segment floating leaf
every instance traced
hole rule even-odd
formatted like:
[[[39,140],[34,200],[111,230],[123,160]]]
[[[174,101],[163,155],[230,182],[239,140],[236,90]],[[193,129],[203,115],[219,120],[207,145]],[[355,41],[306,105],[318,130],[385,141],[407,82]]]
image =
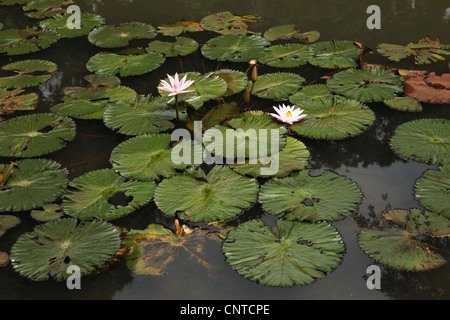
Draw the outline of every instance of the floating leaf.
[[[450,122],[445,119],[417,119],[400,125],[396,130],[394,135],[391,140],[391,147],[393,151],[401,156],[416,161],[444,165],[449,163],[450,155]]]
[[[405,76],[405,80],[404,93],[408,96],[417,100],[429,103],[437,103],[446,104],[450,103],[450,73],[444,74],[437,76],[434,72],[426,75],[420,73],[410,74]]]
[[[97,46],[104,48],[111,48],[124,47],[128,46],[131,40],[138,39],[153,39],[156,35],[155,29],[150,25],[144,23],[138,22],[126,22],[128,23],[123,23],[118,26],[106,25],[95,29],[89,33],[88,38],[91,43]]]
[[[248,32],[248,23],[254,22],[258,21],[259,17],[255,15],[237,16],[228,11],[216,13],[203,18],[200,22],[200,26],[205,30],[217,32],[224,35],[235,34],[244,34]]]
[[[86,13],[82,12],[80,18],[80,28],[75,28],[71,29],[67,27],[67,21],[72,15],[68,13],[60,14],[54,16],[50,18],[44,20],[40,22],[40,27],[45,30],[52,30],[58,33],[61,38],[73,38],[88,35],[94,28],[99,27],[105,24],[105,19],[99,15],[90,13]]]
[[[155,194],[155,202],[159,208],[166,214],[170,216],[176,216],[182,219],[198,222],[209,222],[230,219],[241,213],[257,200],[258,186],[255,179],[246,178],[238,174],[226,166],[214,166],[207,175],[199,168],[195,174],[178,175],[168,179],[163,180],[157,187]]]
[[[64,195],[62,205],[66,214],[82,220],[110,220],[122,217],[135,211],[152,200],[155,187],[155,182],[145,182],[126,179],[110,169],[102,169],[87,173],[84,175],[74,179],[69,184],[68,192]]]
[[[28,17],[33,18],[41,19],[49,17],[60,14],[66,12],[66,9],[62,7],[67,7],[68,5],[73,4],[73,0],[36,0],[32,1],[27,1],[23,9],[25,13]]]
[[[311,43],[317,41],[320,37],[320,32],[314,30],[312,31],[304,32],[299,34],[298,37],[301,43]]]
[[[355,45],[353,41],[328,41],[318,42],[309,46],[313,53],[312,57],[309,61],[312,65],[324,68],[336,69],[349,68],[358,66],[358,59],[361,53],[361,48]]]
[[[158,26],[158,32],[166,36],[171,36],[175,37],[185,32],[194,32],[203,31],[203,28],[201,28],[199,23],[194,21],[182,21],[178,22],[169,24],[163,24]]]
[[[0,53],[4,53],[8,55],[21,55],[36,52],[48,48],[59,40],[59,36],[57,33],[51,30],[41,30],[37,28],[27,28],[23,30],[11,29],[0,31]]]
[[[167,57],[184,56],[188,55],[192,53],[198,49],[198,43],[194,40],[189,38],[183,37],[176,37],[174,42],[168,42],[156,40],[149,43],[148,47],[146,49],[147,52],[152,53],[159,53]]]
[[[248,159],[245,164],[229,164],[230,167],[241,175],[248,175],[254,177],[265,177],[269,176],[278,177],[284,177],[290,175],[292,172],[305,169],[308,164],[310,153],[303,143],[291,137],[287,137],[285,146],[278,154],[263,158],[264,159],[258,159],[256,164],[251,164]],[[262,168],[270,168],[273,164],[275,172],[274,174],[263,174]]]
[[[415,99],[408,97],[394,97],[394,98],[387,100],[383,102],[389,107],[397,110],[404,111],[417,112],[422,111],[422,106],[420,102]]]
[[[16,242],[11,249],[11,259],[14,270],[32,280],[47,280],[51,278],[58,280],[66,279],[73,275],[66,271],[71,264],[80,267],[80,275],[87,275],[101,267],[120,249],[121,240],[117,229],[112,225],[103,221],[79,222],[75,219],[69,218],[67,219],[60,219],[36,226],[33,232],[23,234]]]
[[[43,159],[26,159],[17,162],[17,166],[9,177],[5,184],[0,187],[0,211],[4,212],[9,211],[23,211],[41,207],[46,204],[54,201],[65,191],[67,183],[66,176],[68,172],[66,169],[61,169],[60,164],[54,161]]]
[[[439,167],[439,170],[427,170],[422,177],[417,180],[415,184],[415,197],[421,205],[431,211],[442,215],[450,219],[450,166]]]
[[[74,122],[69,118],[48,113],[42,113],[23,116],[13,118],[6,121],[0,122],[0,156],[17,157],[32,157],[44,155],[54,152],[64,147],[66,143],[74,139],[76,131]]]
[[[123,77],[141,75],[152,71],[160,67],[166,59],[162,55],[155,53],[150,53],[134,55],[123,55],[106,52],[101,52],[90,58],[86,65],[86,66],[89,71],[104,75],[114,75],[118,74]]]
[[[410,56],[413,56],[416,64],[427,64],[446,59],[441,55],[450,55],[450,45],[445,45],[440,43],[439,39],[432,40],[426,37],[413,44],[412,42],[405,46],[393,44],[382,43],[377,46],[377,51],[381,54],[386,57],[390,60],[398,62],[399,61]]]
[[[332,97],[332,93],[330,89],[326,85],[320,84],[314,85],[309,85],[300,89],[296,94],[290,96],[289,99],[291,103],[300,106],[304,103],[311,102],[311,100],[316,100],[327,99]]]
[[[362,69],[348,69],[335,74],[327,80],[327,85],[332,91],[345,96],[351,99],[357,100],[361,102],[373,102],[382,101],[394,98],[396,94],[403,91],[403,78],[394,74],[393,72],[377,67],[373,67],[373,68],[361,70]]]
[[[363,251],[376,261],[397,269],[413,271],[424,271],[436,268],[442,265],[446,262],[440,255],[435,252],[432,247],[423,240],[424,236],[430,235],[436,237],[446,237],[450,236],[450,229],[449,220],[437,214],[427,211],[423,212],[419,209],[414,209],[408,210],[399,209],[395,210],[391,210],[384,214],[385,221],[384,222],[385,226],[382,230],[372,229],[363,229],[359,235],[359,243]],[[393,218],[396,223],[403,225],[397,228],[395,223],[392,227],[387,223]]]
[[[277,73],[270,73],[259,76],[257,81],[255,83],[252,93],[253,94],[261,98],[272,99],[288,99],[288,97],[296,93],[304,84],[306,82],[304,78],[294,73],[279,72]]]
[[[221,36],[211,39],[205,44],[203,46],[201,50],[202,54],[208,59],[222,61],[243,62],[247,62],[254,59],[258,59],[264,55],[264,48],[271,43],[264,38],[257,35],[235,34],[225,36]]]
[[[283,40],[295,38],[299,35],[299,31],[295,29],[295,25],[291,24],[289,25],[282,25],[273,27],[267,30],[264,34],[264,36],[267,40],[272,41],[279,40]]]
[[[345,250],[341,237],[335,228],[325,223],[311,223],[276,220],[276,228],[273,229],[259,220],[250,220],[231,230],[223,246],[223,251],[227,261],[241,276],[264,285],[280,287],[284,287],[309,284],[331,272],[340,264]]]
[[[214,72],[213,74],[219,77],[225,81],[227,85],[227,89],[223,96],[226,97],[236,94],[244,90],[248,85],[248,76],[243,72],[235,70],[227,69],[221,69]]]
[[[196,121],[201,121],[202,132],[216,125],[221,124],[227,120],[237,117],[241,111],[239,107],[235,101],[230,103],[226,103],[217,107],[212,108],[200,119]],[[192,119],[192,121],[188,122],[187,126],[190,130],[195,131],[195,126]]]
[[[307,116],[303,120],[293,124],[289,127],[302,136],[318,139],[343,139],[360,134],[374,123],[375,119],[375,114],[369,107],[355,100],[335,96],[316,100],[304,101],[301,106]]]
[[[34,86],[36,86],[45,82],[51,78],[51,73],[55,72],[57,68],[56,64],[52,62],[45,60],[41,60],[34,59],[30,60],[24,60],[8,64],[2,67],[2,70],[11,71],[15,73],[13,76],[0,77],[0,87],[15,88],[24,88]]]
[[[319,221],[335,221],[347,216],[356,211],[363,195],[356,183],[345,177],[329,171],[325,171],[321,176],[310,176],[307,170],[294,172],[291,176],[283,178],[275,178],[265,183],[261,188],[259,197],[264,209],[269,213],[275,215],[280,215],[290,220],[306,220],[314,222]]]
[[[111,161],[113,169],[126,177],[131,177],[138,180],[145,181],[155,180],[164,177],[170,177],[176,174],[178,170],[183,170],[190,166],[196,166],[193,161],[187,164],[182,163],[176,164],[172,159],[172,154],[173,150],[171,138],[171,134],[149,134],[147,135],[141,135],[127,140],[118,145],[112,152],[111,157]],[[193,154],[190,142],[179,142],[182,143],[190,143],[185,147]]]
[[[0,88],[0,115],[4,115],[12,113],[17,110],[17,111],[30,110],[34,110],[38,102],[38,98],[37,94],[33,93],[26,94],[22,94],[23,90],[18,89],[10,90],[4,88]]]
[[[37,210],[39,209],[32,210],[30,214],[31,214],[32,218],[38,221],[43,222],[47,222],[52,221],[58,219],[62,217],[64,213],[60,204],[46,204],[42,206],[42,210]]]
[[[14,227],[20,223],[21,221],[18,217],[11,215],[0,215],[0,237],[2,237],[6,232],[8,230]]]
[[[288,68],[297,67],[306,64],[312,56],[312,51],[306,45],[300,44],[279,44],[281,45],[276,45],[266,48],[264,52],[266,54],[260,58],[259,62],[273,67]]]

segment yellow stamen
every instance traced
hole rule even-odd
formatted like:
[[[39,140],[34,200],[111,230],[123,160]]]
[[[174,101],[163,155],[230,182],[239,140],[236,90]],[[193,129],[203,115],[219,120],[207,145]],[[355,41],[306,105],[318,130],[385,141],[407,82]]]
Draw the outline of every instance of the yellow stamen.
[[[287,111],[285,115],[287,119],[288,118],[291,118],[293,116],[291,112],[289,111]]]

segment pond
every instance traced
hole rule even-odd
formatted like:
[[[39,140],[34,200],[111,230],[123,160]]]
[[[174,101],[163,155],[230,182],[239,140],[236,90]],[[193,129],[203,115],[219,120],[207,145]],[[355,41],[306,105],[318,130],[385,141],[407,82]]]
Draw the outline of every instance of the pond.
[[[168,246],[169,255],[158,258],[164,261],[162,270],[153,270],[157,275],[147,275],[132,271],[122,256],[97,274],[81,277],[81,290],[69,290],[65,281],[31,281],[14,270],[11,263],[0,268],[0,299],[142,299],[158,300],[195,299],[217,300],[240,299],[296,300],[343,299],[384,300],[389,299],[450,299],[450,267],[448,263],[426,271],[399,270],[373,260],[361,249],[358,237],[362,229],[379,225],[385,210],[423,208],[414,195],[415,182],[429,169],[437,169],[438,165],[411,160],[394,153],[389,142],[400,125],[418,119],[432,118],[449,119],[448,104],[421,102],[423,110],[419,112],[407,112],[390,108],[380,101],[366,103],[375,114],[374,122],[359,134],[343,139],[320,139],[296,135],[310,152],[307,167],[312,177],[320,176],[329,171],[347,178],[360,188],[362,196],[357,208],[343,218],[329,223],[341,236],[345,249],[339,262],[332,270],[310,284],[281,287],[266,285],[247,279],[233,269],[226,260],[222,250],[223,240],[195,240],[185,245],[190,251]],[[439,75],[450,72],[449,58],[426,64],[415,64],[411,57],[394,63],[375,50],[380,43],[406,45],[427,37],[450,45],[450,4],[446,0],[427,1],[423,0],[387,1],[275,1],[261,0],[257,1],[215,0],[208,1],[152,0],[75,0],[76,4],[84,11],[101,15],[109,26],[129,22],[142,22],[154,27],[180,21],[199,21],[211,14],[228,11],[238,16],[253,15],[260,17],[258,21],[249,23],[249,30],[261,34],[278,25],[293,25],[302,32],[317,30],[321,37],[315,42],[341,40],[357,42],[370,49],[364,55],[365,62],[410,70],[422,70]],[[51,79],[28,90],[38,94],[39,102],[35,111],[19,111],[3,117],[5,121],[21,115],[50,112],[52,107],[63,102],[65,88],[86,86],[84,77],[92,73],[85,67],[91,57],[103,51],[117,52],[121,49],[106,49],[93,45],[86,36],[69,39],[61,39],[47,49],[24,55],[0,55],[0,66],[25,59],[49,60],[58,66]],[[39,157],[56,161],[67,170],[70,181],[92,171],[111,168],[110,157],[115,148],[130,137],[106,126],[102,120],[75,118],[76,134],[63,148]],[[162,66],[142,75],[120,77],[121,85],[133,89],[139,95],[159,95],[157,88],[161,80],[176,73],[193,72],[204,73],[221,69],[232,69],[244,72],[250,67],[247,62],[216,61],[205,57],[199,49],[187,56],[168,58]],[[115,226],[129,230],[143,230],[153,223],[175,231],[175,217],[163,213],[154,200],[127,215],[110,221]],[[0,251],[8,252],[20,236],[42,224],[31,217],[28,210],[4,213],[20,217],[21,223],[7,231],[0,239]],[[226,221],[229,227],[236,227],[257,218],[271,226],[275,226],[277,217],[267,212],[260,201],[255,201],[238,215]],[[36,19],[25,17],[21,6],[0,6],[0,20],[4,30],[12,28],[22,29],[36,24]],[[295,72],[305,79],[305,84],[325,84],[338,70],[304,64],[285,72]],[[381,29],[368,29],[366,23],[371,14],[365,10],[374,3],[381,9]],[[438,248],[440,256],[447,262],[450,258],[450,249],[448,237],[430,239],[431,246]],[[372,264],[381,269],[380,289],[369,289],[367,285],[368,269]],[[272,106],[287,102],[251,96],[256,109],[273,113]],[[203,44],[220,34],[210,31],[181,34]],[[259,80],[266,74],[280,70],[258,62]],[[131,47],[146,47],[151,40],[133,40]],[[199,222],[182,220],[192,228],[205,225]],[[20,160],[4,156],[0,163]],[[168,40],[165,36],[159,35],[155,39]],[[173,194],[173,203],[178,194]]]

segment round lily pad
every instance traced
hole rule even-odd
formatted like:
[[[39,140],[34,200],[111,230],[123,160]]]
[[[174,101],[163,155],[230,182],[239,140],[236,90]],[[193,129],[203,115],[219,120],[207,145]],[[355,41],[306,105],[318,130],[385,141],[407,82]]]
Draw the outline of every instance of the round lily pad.
[[[62,12],[66,11],[66,7],[71,4],[73,4],[73,0],[26,0],[24,5],[23,10],[28,17],[38,19],[42,19],[54,16],[59,14]]]
[[[66,190],[67,182],[66,176],[69,172],[65,169],[61,169],[61,165],[54,161],[43,159],[26,159],[17,162],[17,166],[6,181],[4,185],[0,186],[0,211],[4,212],[9,211],[23,211],[41,207],[58,199],[62,193]]]
[[[110,169],[102,169],[87,173],[73,180],[69,183],[68,190],[64,195],[62,205],[65,213],[76,218],[84,220],[110,220],[122,217],[135,211],[152,200],[155,187],[155,182],[149,182],[135,181],[131,179],[126,179]]]
[[[88,38],[91,43],[97,46],[104,48],[111,48],[124,47],[128,46],[131,40],[138,39],[153,39],[156,35],[155,29],[150,25],[144,23],[138,22],[126,22],[128,23],[123,23],[117,26],[109,25],[102,26],[95,29],[89,33]]]
[[[423,176],[416,181],[415,186],[415,197],[421,205],[431,211],[442,215],[450,219],[450,166],[444,166],[436,170],[428,169]]]
[[[121,241],[119,231],[112,225],[103,221],[81,222],[71,218],[52,221],[38,226],[32,232],[23,234],[12,247],[10,256],[14,270],[31,280],[47,280],[51,278],[60,280],[69,278],[72,274],[67,272],[68,267],[72,265],[79,266],[81,276],[89,274],[105,264],[120,248]]]
[[[382,101],[394,98],[399,93],[403,92],[403,78],[394,74],[392,71],[384,69],[380,67],[372,67],[368,69],[348,69],[335,74],[327,80],[327,85],[329,89],[338,94],[344,95],[348,98],[357,100],[361,102],[375,102]]]
[[[44,113],[40,114],[35,114],[16,117],[0,123],[0,156],[11,157],[32,157],[44,155],[54,152],[63,148],[66,144],[74,139],[76,133],[75,124],[70,118],[49,113]]]
[[[8,230],[14,227],[20,223],[21,221],[18,217],[11,215],[0,215],[0,237],[4,235],[6,232]]]
[[[291,68],[300,66],[306,64],[312,56],[312,52],[308,46],[301,44],[281,44],[279,45],[275,45],[265,49],[265,55],[260,58],[259,62],[273,67],[284,68]]]
[[[41,222],[47,222],[55,220],[61,218],[64,214],[61,205],[57,204],[46,204],[42,206],[42,209],[38,209],[32,210],[30,214],[32,217],[34,219]]]
[[[417,112],[422,111],[422,107],[421,103],[417,100],[406,96],[407,97],[395,97],[391,99],[383,101],[389,107],[396,110],[404,111]]]
[[[391,147],[393,151],[402,157],[416,161],[421,162],[444,165],[449,163],[450,155],[450,122],[445,119],[431,119],[419,119],[404,123],[397,128],[394,135],[391,140]]]
[[[149,43],[148,47],[146,49],[147,52],[151,52],[163,54],[166,57],[186,56],[192,53],[197,50],[199,45],[195,40],[185,37],[176,37],[174,42],[169,42],[156,40]]]
[[[0,87],[15,88],[25,88],[39,85],[45,82],[51,78],[51,74],[57,70],[57,66],[53,62],[45,60],[33,59],[29,59],[11,63],[2,67],[3,70],[14,72],[15,74],[10,76],[0,77]]]
[[[216,32],[224,35],[235,34],[245,34],[247,31],[249,21],[250,22],[254,22],[259,18],[254,15],[238,16],[228,11],[214,13],[203,18],[200,22],[200,26],[204,29],[210,31]]]
[[[345,177],[330,171],[325,171],[321,176],[310,176],[308,171],[302,170],[303,171],[294,172],[291,176],[283,178],[274,178],[264,184],[261,188],[259,198],[262,204],[264,210],[271,214],[282,216],[290,220],[306,220],[314,222],[319,221],[334,221],[339,220],[357,210],[359,204],[362,198],[362,194],[357,184]]]
[[[0,31],[0,53],[5,53],[8,55],[19,55],[33,53],[48,48],[58,41],[60,37],[60,35],[52,30],[44,30],[36,28],[28,28],[23,30],[11,29]]]
[[[257,200],[258,185],[255,179],[243,177],[226,166],[215,165],[207,175],[200,168],[194,173],[175,176],[171,178],[163,180],[157,187],[155,194],[155,202],[161,211],[170,216],[176,216],[184,220],[199,222],[210,222],[229,219],[233,218],[252,205]]]
[[[318,139],[343,139],[360,134],[375,122],[375,114],[369,107],[357,101],[334,96],[327,98],[315,100],[304,101],[301,106],[307,116],[301,121],[293,124],[289,127],[300,135]]]
[[[250,280],[267,286],[284,287],[304,285],[309,284],[325,276],[336,268],[342,260],[345,249],[341,237],[335,228],[325,223],[313,223],[276,220],[276,228],[272,228],[258,220],[251,220],[230,231],[223,245],[223,250],[227,263],[242,276]]]
[[[306,82],[304,78],[294,73],[279,72],[277,73],[270,73],[259,76],[257,81],[255,83],[252,93],[253,94],[261,98],[272,99],[288,99],[292,95],[296,93],[304,84]]]
[[[384,215],[383,222],[385,226],[381,229],[363,229],[359,235],[359,244],[363,251],[373,259],[378,262],[400,270],[417,271],[424,271],[433,269],[442,265],[447,261],[434,250],[433,246],[427,243],[427,236],[438,237],[446,237],[450,236],[450,225],[448,219],[438,214],[427,211],[423,212],[419,209],[414,209],[409,210],[399,209],[387,211]]]
[[[324,68],[337,69],[356,67],[358,66],[358,59],[361,53],[361,49],[351,41],[344,40],[340,41],[333,40],[331,41],[326,41],[318,42],[309,46],[312,51],[312,57],[309,61],[312,65]]]
[[[85,12],[81,12],[80,15],[80,29],[75,28],[71,29],[67,27],[67,23],[72,14],[68,13],[59,14],[51,17],[40,22],[40,28],[47,30],[52,30],[58,33],[61,38],[74,38],[87,35],[95,28],[104,25],[106,19],[99,15]]]
[[[219,77],[225,81],[227,85],[227,89],[223,96],[226,97],[236,94],[244,90],[248,85],[248,76],[244,72],[235,70],[227,69],[220,69],[213,73],[215,75]]]
[[[308,102],[312,100],[318,100],[332,97],[332,93],[330,89],[325,85],[321,84],[312,85],[306,86],[302,88],[295,94],[290,96],[289,99],[291,103],[302,107],[303,102]]]

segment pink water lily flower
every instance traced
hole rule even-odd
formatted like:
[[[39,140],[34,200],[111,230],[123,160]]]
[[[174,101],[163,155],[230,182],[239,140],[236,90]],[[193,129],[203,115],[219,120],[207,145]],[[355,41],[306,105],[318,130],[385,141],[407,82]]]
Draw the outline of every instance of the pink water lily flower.
[[[307,116],[306,114],[302,114],[304,110],[300,108],[295,108],[295,106],[287,106],[283,104],[284,105],[279,105],[278,108],[274,106],[273,108],[274,108],[277,113],[277,114],[273,113],[269,113],[275,117],[278,121],[290,124],[292,124],[301,120]]]
[[[166,81],[162,79],[160,85],[162,86],[157,88],[160,89],[160,90],[170,92],[168,96],[175,96],[179,94],[191,92],[193,92],[196,90],[185,90],[195,82],[192,80],[187,80],[186,82],[187,75],[184,76],[180,82],[179,77],[177,73],[176,73],[174,77],[168,75],[169,80],[170,84]]]

